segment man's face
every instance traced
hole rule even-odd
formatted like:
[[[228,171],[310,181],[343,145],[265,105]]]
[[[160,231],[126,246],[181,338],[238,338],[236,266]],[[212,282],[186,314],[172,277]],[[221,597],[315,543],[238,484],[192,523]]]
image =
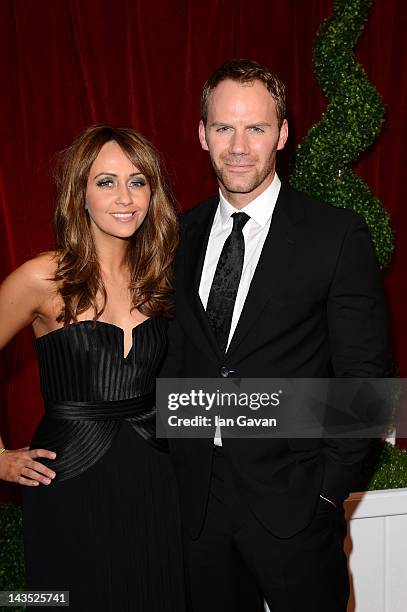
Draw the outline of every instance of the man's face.
[[[275,171],[276,151],[283,148],[289,132],[286,119],[279,130],[274,98],[259,80],[244,85],[230,80],[224,80],[216,87],[208,101],[207,126],[201,121],[199,125],[199,136],[202,148],[208,150],[222,192],[229,201],[238,208],[243,207],[263,192],[272,182]]]

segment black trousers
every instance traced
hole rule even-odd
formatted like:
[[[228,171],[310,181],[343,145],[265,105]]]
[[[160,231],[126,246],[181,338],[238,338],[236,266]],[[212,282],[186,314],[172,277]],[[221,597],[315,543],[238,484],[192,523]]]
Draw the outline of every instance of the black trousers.
[[[184,535],[188,606],[189,612],[264,612],[263,601],[266,600],[271,612],[346,612],[349,590],[347,563],[343,548],[346,526],[342,509],[337,509],[321,499],[314,519],[304,530],[290,538],[278,538],[265,529],[250,511],[240,493],[232,468],[220,449],[215,449],[214,456],[211,487],[205,523],[202,532],[196,541]]]

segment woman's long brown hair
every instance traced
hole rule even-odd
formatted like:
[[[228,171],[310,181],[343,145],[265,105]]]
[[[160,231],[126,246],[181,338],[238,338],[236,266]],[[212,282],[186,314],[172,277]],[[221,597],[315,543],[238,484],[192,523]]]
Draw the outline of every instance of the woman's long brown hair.
[[[128,241],[128,260],[132,306],[147,316],[171,316],[172,268],[178,241],[178,228],[174,202],[162,170],[157,152],[149,142],[130,128],[115,128],[108,125],[98,125],[90,128],[80,135],[63,153],[62,167],[57,180],[58,190],[54,223],[57,245],[57,266],[54,279],[64,302],[64,306],[57,320],[65,325],[75,322],[80,314],[92,307],[95,320],[100,317],[105,308],[107,298],[91,230],[89,217],[85,207],[87,182],[91,166],[105,143],[115,141],[129,159],[147,179],[151,190],[151,197],[148,212],[142,225]]]

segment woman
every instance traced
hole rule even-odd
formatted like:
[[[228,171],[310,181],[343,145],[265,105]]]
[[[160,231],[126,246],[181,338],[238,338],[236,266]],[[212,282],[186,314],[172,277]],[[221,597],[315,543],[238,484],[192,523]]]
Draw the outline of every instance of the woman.
[[[171,269],[177,242],[177,220],[153,146],[130,129],[96,126],[87,130],[65,152],[59,186],[55,219],[57,249],[25,263],[5,280],[0,291],[0,348],[26,325],[33,325],[46,413],[33,437],[30,449],[4,450],[0,455],[0,478],[23,485],[24,537],[28,589],[69,590],[71,611],[177,611],[184,610],[182,568],[175,484],[168,457],[156,439],[153,402],[155,377],[166,347],[166,320],[170,315]]]

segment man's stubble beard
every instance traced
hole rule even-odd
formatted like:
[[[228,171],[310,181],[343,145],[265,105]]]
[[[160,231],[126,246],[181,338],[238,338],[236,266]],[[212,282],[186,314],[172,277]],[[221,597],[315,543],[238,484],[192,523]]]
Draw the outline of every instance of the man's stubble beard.
[[[256,168],[254,176],[252,175],[246,178],[237,176],[236,177],[230,176],[227,170],[219,166],[211,155],[210,156],[213,169],[218,180],[229,193],[251,193],[265,181],[269,175],[274,174],[276,157],[276,150],[273,150],[270,155],[265,165],[260,170]],[[227,161],[230,161],[230,156]],[[251,163],[254,160],[250,160]]]

